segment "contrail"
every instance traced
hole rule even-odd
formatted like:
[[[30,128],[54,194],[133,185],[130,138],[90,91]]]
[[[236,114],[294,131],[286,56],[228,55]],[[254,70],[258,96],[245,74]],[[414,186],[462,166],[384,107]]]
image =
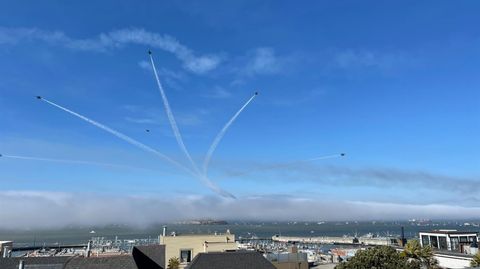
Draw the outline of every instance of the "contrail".
[[[152,67],[157,84],[160,93],[163,101],[166,113],[178,145],[185,155],[192,166],[194,170],[197,175],[196,176],[200,181],[213,191],[222,196],[237,199],[234,195],[220,188],[207,177],[207,175],[202,175],[202,174],[197,165],[193,160],[183,141],[181,134],[174,117],[164,90],[157,73],[153,58],[151,51],[148,52],[150,58]]]
[[[167,98],[159,78],[156,69],[151,51],[148,51],[150,58],[152,67],[156,80],[163,102],[166,112],[168,118],[175,137],[178,144],[180,148],[186,156],[195,171],[200,175],[200,172],[196,164],[193,160],[184,143],[179,129],[177,125],[173,114],[171,109]]]
[[[88,118],[64,107],[59,105],[44,98],[38,95],[37,98],[53,106],[58,108],[79,118],[97,127],[102,129],[123,140],[143,150],[154,154],[164,160],[172,164],[196,178],[198,178],[209,188],[216,193],[229,198],[236,198],[233,195],[225,191],[220,188],[206,177],[202,177],[199,173],[194,172],[172,159],[160,152],[140,142],[109,127]]]
[[[203,167],[203,174],[206,175],[208,174],[208,167],[214,152],[228,129],[233,123],[240,114],[248,105],[258,94],[258,92],[255,92],[253,96],[242,106],[232,118],[228,121],[215,138],[210,147],[208,151],[204,160]]]
[[[236,199],[236,197],[232,194],[224,190],[219,187],[209,179],[205,176],[200,175],[200,179],[203,184],[204,184],[213,191],[218,194],[224,197],[229,198]]]
[[[123,165],[119,164],[104,163],[100,162],[96,162],[80,160],[59,159],[49,158],[42,158],[40,157],[26,156],[10,155],[0,154],[0,157],[7,158],[15,159],[28,160],[38,161],[53,162],[64,163],[92,165],[100,166],[113,167],[132,169],[141,170],[151,170],[149,169],[136,167]]]
[[[190,174],[195,175],[191,170],[160,152],[140,142],[109,127],[88,118],[75,112],[37,95],[37,98],[53,106],[58,108],[79,118],[121,139],[147,152],[149,152],[174,165],[175,166]]]
[[[249,170],[251,171],[241,172],[235,173],[227,177],[237,177],[247,175],[256,172],[272,170],[286,168],[298,165],[304,163],[312,162],[320,160],[338,158],[343,157],[347,154],[343,153],[339,153],[341,154],[335,154],[323,156],[312,158],[284,163],[274,165],[266,166],[255,169]]]

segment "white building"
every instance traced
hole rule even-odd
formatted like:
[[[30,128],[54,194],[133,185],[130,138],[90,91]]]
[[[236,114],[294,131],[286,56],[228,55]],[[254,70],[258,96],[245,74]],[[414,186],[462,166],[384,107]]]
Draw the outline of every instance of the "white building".
[[[4,257],[8,257],[13,246],[13,241],[0,241],[0,258]]]
[[[470,246],[473,242],[477,242],[477,232],[469,232],[453,230],[432,230],[434,231],[422,232],[419,233],[420,241],[422,247],[427,246],[431,246],[435,250],[439,250],[454,251],[458,252],[465,253]]]

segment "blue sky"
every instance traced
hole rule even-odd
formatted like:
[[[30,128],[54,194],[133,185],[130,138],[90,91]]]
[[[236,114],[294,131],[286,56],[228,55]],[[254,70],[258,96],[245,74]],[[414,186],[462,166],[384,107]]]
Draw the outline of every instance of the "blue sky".
[[[51,1],[1,1],[0,9],[0,154],[118,164],[115,167],[0,158],[1,197],[6,201],[19,196],[36,205],[54,200],[59,211],[88,193],[94,200],[105,196],[129,199],[149,199],[150,204],[187,199],[194,205],[200,200],[222,205],[226,211],[253,199],[261,203],[277,198],[279,208],[301,198],[306,204],[327,203],[313,216],[307,212],[292,217],[308,219],[341,219],[366,217],[364,213],[335,213],[325,210],[329,202],[360,203],[371,212],[366,218],[393,217],[378,208],[404,205],[418,208],[414,213],[406,206],[398,216],[457,217],[458,208],[435,215],[431,207],[459,206],[469,214],[478,213],[480,127],[480,75],[478,65],[480,54],[479,3],[475,1],[313,1],[301,3],[270,1],[181,1],[163,2],[105,1],[98,3]],[[233,124],[216,151],[209,172],[213,182],[239,197],[236,201],[220,198],[193,177],[101,130],[33,98],[41,95],[136,139],[187,165],[171,131],[146,53],[152,49],[159,74],[186,145],[199,165],[214,137],[227,121],[255,91],[261,92]],[[335,158],[274,169],[261,169],[281,164],[346,151],[347,158]],[[194,214],[172,215],[165,219],[199,217]],[[257,208],[257,213],[244,217],[260,218],[269,215]],[[205,216],[232,217],[199,209]],[[118,220],[113,216],[105,222]]]

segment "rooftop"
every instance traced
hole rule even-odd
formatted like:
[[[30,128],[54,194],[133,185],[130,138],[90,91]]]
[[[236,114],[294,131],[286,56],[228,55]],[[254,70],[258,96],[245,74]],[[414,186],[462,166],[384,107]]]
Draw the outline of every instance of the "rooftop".
[[[25,268],[38,268],[61,269],[136,269],[140,268],[159,269],[163,269],[164,259],[164,251],[160,251],[165,246],[157,245],[148,246],[134,247],[132,254],[101,257],[90,257],[86,258],[82,256],[66,256],[44,257],[26,257],[0,258],[0,269],[18,269],[20,261],[24,262]]]
[[[473,231],[467,231],[449,230],[433,230],[429,231],[420,231],[420,233],[429,233],[446,234],[476,234],[479,232]]]
[[[185,269],[223,269],[227,268],[232,269],[275,269],[276,267],[266,259],[258,252],[241,251],[237,252],[219,252],[203,253],[199,253]]]

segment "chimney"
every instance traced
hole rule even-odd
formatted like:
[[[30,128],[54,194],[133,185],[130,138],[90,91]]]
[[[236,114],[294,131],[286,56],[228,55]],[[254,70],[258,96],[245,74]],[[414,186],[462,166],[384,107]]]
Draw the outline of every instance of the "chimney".
[[[401,226],[401,246],[405,246],[406,245],[406,241],[404,231],[404,226]]]
[[[22,260],[19,261],[18,269],[24,269],[24,261]]]

